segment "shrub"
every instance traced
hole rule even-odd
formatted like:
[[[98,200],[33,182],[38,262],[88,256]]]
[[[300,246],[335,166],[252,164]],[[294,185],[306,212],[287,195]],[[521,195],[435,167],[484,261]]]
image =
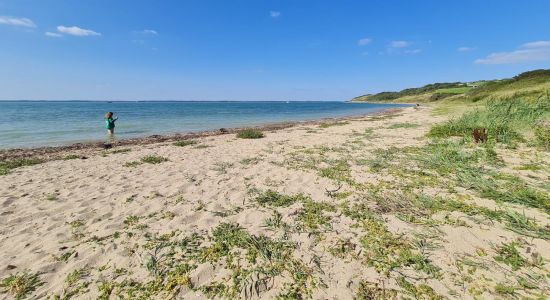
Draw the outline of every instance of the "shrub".
[[[246,129],[237,133],[237,135],[238,138],[249,139],[256,139],[263,138],[264,136],[264,135],[261,131],[254,129]]]

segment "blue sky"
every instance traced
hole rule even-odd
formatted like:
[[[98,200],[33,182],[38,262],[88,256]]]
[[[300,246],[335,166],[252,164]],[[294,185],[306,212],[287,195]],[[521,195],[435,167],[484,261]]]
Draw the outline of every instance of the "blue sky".
[[[361,94],[406,88],[434,82],[463,81],[509,77],[526,70],[550,67],[550,0],[513,1],[509,0],[459,1],[425,0],[328,1],[324,0],[190,0],[186,1],[120,0],[0,0],[0,99],[39,99],[138,100],[152,99],[175,100],[346,100]]]

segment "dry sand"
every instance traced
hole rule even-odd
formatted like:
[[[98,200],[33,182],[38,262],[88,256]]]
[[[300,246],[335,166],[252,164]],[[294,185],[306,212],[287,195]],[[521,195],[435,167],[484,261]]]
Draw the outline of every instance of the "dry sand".
[[[294,227],[303,204],[299,203],[277,208],[262,207],[255,200],[258,194],[270,189],[288,195],[303,193],[315,201],[334,204],[336,209],[322,213],[329,218],[320,233],[313,234],[304,230],[290,230],[286,240],[295,243],[291,258],[303,263],[303,269],[311,271],[311,278],[298,289],[305,293],[308,288],[313,299],[354,299],[361,282],[368,282],[414,297],[397,282],[403,272],[419,288],[423,283],[445,298],[499,298],[493,287],[497,283],[509,280],[514,272],[508,265],[494,263],[495,245],[523,239],[529,246],[521,250],[526,258],[536,253],[545,261],[550,258],[550,241],[538,238],[526,238],[506,228],[503,224],[452,212],[433,217],[452,221],[430,225],[405,222],[394,214],[375,211],[392,234],[406,241],[418,233],[437,238],[438,247],[424,249],[431,263],[441,270],[442,276],[423,279],[425,273],[405,269],[385,273],[364,262],[365,249],[361,249],[362,228],[339,209],[344,204],[368,202],[367,192],[344,182],[337,197],[331,197],[327,191],[338,189],[338,182],[302,165],[304,154],[324,152],[328,158],[338,159],[342,152],[356,161],[373,158],[373,150],[425,145],[425,135],[432,124],[443,121],[445,117],[433,116],[428,107],[417,109],[410,107],[391,117],[361,117],[332,126],[301,125],[276,131],[268,131],[263,139],[237,139],[234,134],[199,138],[198,144],[180,147],[167,143],[127,146],[127,152],[114,153],[119,147],[85,159],[57,160],[33,166],[19,168],[0,178],[0,278],[24,272],[39,273],[41,283],[28,297],[45,298],[72,294],[73,299],[95,299],[107,290],[113,300],[118,293],[129,299],[147,295],[129,292],[129,287],[153,281],[155,268],[148,267],[152,256],[158,259],[161,273],[164,261],[184,256],[165,256],[166,249],[158,247],[158,240],[177,241],[196,233],[205,238],[197,248],[205,248],[212,244],[211,231],[222,223],[237,223],[252,235],[264,235],[275,240],[282,239],[281,230],[265,227],[266,219],[272,217],[274,208],[280,213],[284,222]],[[227,257],[216,260],[192,260],[195,264],[186,275],[190,282],[178,282],[183,286],[170,292],[158,292],[151,298],[206,299],[205,288],[215,282],[231,286],[234,267],[229,269]],[[289,267],[251,297],[270,299],[282,294],[298,280]],[[351,178],[363,184],[376,184],[392,176],[383,172],[376,173],[360,163],[351,162]],[[522,155],[509,154],[510,172],[526,177],[538,185],[548,179],[547,169],[536,171],[517,171],[512,167],[530,161],[529,153]],[[510,205],[509,209],[524,212],[541,224],[548,224],[548,215],[540,210]],[[483,207],[502,207],[491,200],[478,198],[469,191],[462,191],[467,199]],[[157,164],[133,163],[148,155],[162,156],[169,160]],[[465,263],[464,256],[471,256],[474,265],[487,260],[488,269],[468,272],[473,267]],[[424,192],[452,197],[456,194],[428,187]],[[535,290],[548,296],[548,277]],[[547,264],[543,264],[530,274],[548,274]],[[391,129],[391,124],[413,123],[416,127]],[[79,268],[84,271],[72,281],[66,277]],[[346,249],[342,255],[331,253],[330,248]],[[547,152],[539,159],[547,164],[550,160]],[[241,257],[240,267],[247,268],[246,259]],[[243,290],[231,296],[245,298]]]

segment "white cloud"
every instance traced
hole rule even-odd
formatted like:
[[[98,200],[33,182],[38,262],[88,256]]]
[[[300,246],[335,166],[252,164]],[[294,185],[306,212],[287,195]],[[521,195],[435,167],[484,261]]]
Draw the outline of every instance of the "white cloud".
[[[371,43],[372,41],[372,39],[368,38],[363,38],[359,40],[358,41],[358,45],[363,46],[364,46]]]
[[[509,52],[504,52],[490,53],[487,57],[480,59],[475,60],[474,63],[479,64],[497,65],[500,64],[510,64],[527,63],[545,61],[550,60],[550,41],[536,41],[521,45],[517,50]]]
[[[0,16],[0,24],[16,26],[20,26],[24,27],[35,28],[36,26],[33,21],[27,18],[19,18],[7,16]]]
[[[422,49],[413,49],[411,50],[405,50],[404,53],[407,54],[418,54],[422,52]]]
[[[391,41],[389,45],[389,47],[394,48],[404,48],[410,46],[411,43],[407,41]]]
[[[477,49],[476,47],[472,47],[465,46],[457,48],[457,51],[460,52],[467,52],[472,51]]]
[[[534,42],[526,43],[521,46],[523,48],[550,48],[550,41],[536,41]]]
[[[139,34],[145,35],[156,36],[158,35],[158,32],[156,30],[148,29],[143,29],[145,30],[138,31],[134,31],[134,33]]]
[[[101,36],[101,33],[96,32],[92,30],[87,29],[83,29],[76,26],[68,27],[62,26],[58,26],[57,29],[60,32],[68,35],[79,36]]]
[[[278,11],[271,11],[269,12],[271,17],[273,18],[277,18],[282,14]]]
[[[62,34],[57,33],[53,32],[45,32],[45,35],[49,37],[62,37]]]

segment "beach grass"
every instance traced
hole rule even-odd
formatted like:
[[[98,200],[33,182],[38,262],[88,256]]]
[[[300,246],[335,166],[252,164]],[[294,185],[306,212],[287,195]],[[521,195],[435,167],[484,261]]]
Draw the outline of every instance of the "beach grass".
[[[191,145],[195,145],[199,142],[195,140],[180,140],[182,141],[178,141],[173,144],[174,145],[179,147],[183,147]]]
[[[503,100],[492,100],[487,102],[483,108],[470,112],[468,112],[457,118],[453,118],[445,123],[432,127],[429,133],[429,137],[442,138],[454,136],[471,137],[472,133],[475,129],[487,129],[489,139],[508,144],[523,140],[522,132],[534,126],[537,122],[541,121],[542,117],[550,112],[550,98],[540,98],[535,101],[525,101],[521,99],[514,98]],[[540,143],[544,144],[547,137],[545,134],[546,127],[541,126]]]
[[[248,139],[257,139],[262,138],[265,136],[263,132],[259,130],[253,129],[246,129],[237,133],[237,138]]]
[[[66,160],[69,160],[80,159],[80,156],[75,154],[71,154],[66,156],[62,159]]]
[[[335,126],[341,126],[349,124],[349,122],[347,121],[337,121],[333,122],[324,122],[319,125],[319,128],[327,128]]]
[[[21,167],[34,165],[39,164],[43,162],[41,159],[31,158],[29,159],[20,159],[0,162],[0,175],[4,175],[9,174],[11,170]]]
[[[168,158],[156,155],[148,155],[141,158],[140,161],[144,163],[155,164],[157,164],[168,161],[170,160]]]
[[[15,300],[24,299],[37,288],[43,284],[40,278],[40,274],[36,273],[30,273],[25,271],[20,273],[12,274],[5,277],[0,280],[0,291],[5,294],[10,294]]]
[[[280,207],[285,207],[293,204],[297,202],[302,202],[310,198],[302,194],[290,195],[284,195],[272,190],[268,190],[256,196],[256,200],[261,206]]]
[[[110,152],[113,154],[126,153],[133,151],[131,150],[133,149],[127,148],[122,148],[120,149],[116,149]]]
[[[420,126],[419,124],[411,123],[396,123],[389,126],[388,129],[392,129],[407,128],[415,128]]]

